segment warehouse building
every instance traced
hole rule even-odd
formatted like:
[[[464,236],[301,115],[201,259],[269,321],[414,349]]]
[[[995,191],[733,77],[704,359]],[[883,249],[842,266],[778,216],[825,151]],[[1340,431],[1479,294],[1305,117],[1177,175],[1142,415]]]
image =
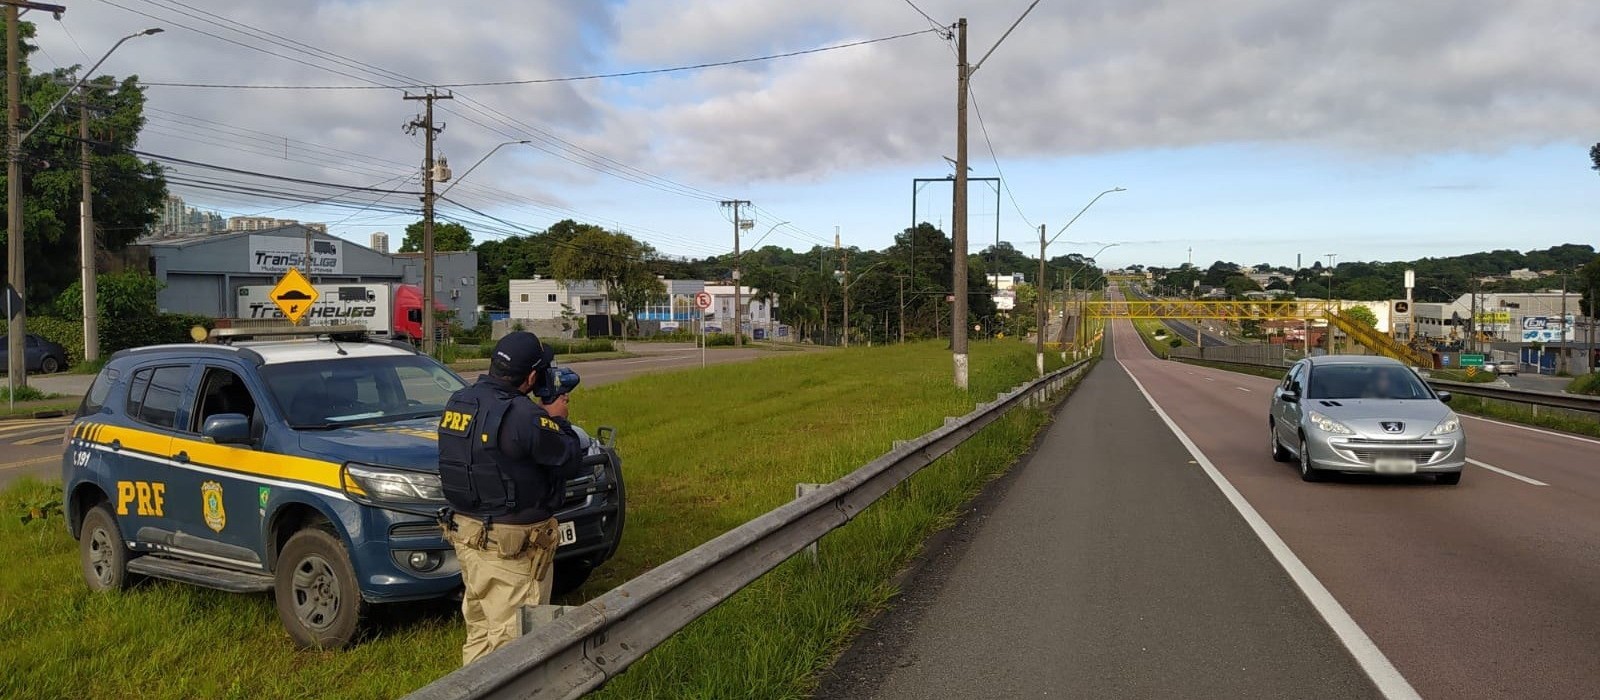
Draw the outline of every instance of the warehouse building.
[[[166,285],[156,298],[162,312],[199,314],[219,318],[237,316],[238,289],[247,286],[273,285],[290,267],[304,271],[307,247],[311,247],[311,281],[315,284],[422,284],[423,258],[417,253],[386,254],[303,225],[290,225],[266,230],[142,239],[123,253],[122,266],[145,270]],[[450,309],[465,328],[475,326],[477,319],[477,253],[472,251],[436,253],[434,282],[436,302]]]

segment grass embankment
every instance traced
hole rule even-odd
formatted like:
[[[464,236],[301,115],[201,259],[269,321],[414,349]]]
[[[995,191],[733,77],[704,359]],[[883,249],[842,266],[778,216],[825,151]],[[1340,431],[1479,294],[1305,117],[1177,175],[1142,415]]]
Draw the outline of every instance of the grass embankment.
[[[1434,379],[1467,383],[1493,383],[1499,378],[1495,373],[1484,371],[1480,369],[1470,374],[1464,370],[1442,369],[1427,370],[1427,376]]]
[[[1152,353],[1165,360],[1172,346],[1170,341],[1176,337],[1180,346],[1193,344],[1177,336],[1160,321],[1147,319],[1133,319],[1133,323],[1141,338]]]
[[[1600,371],[1579,376],[1573,379],[1568,385],[1565,390],[1570,393],[1585,395],[1600,395]]]
[[[1554,408],[1536,407],[1529,405],[1455,394],[1450,405],[1457,412],[1593,437],[1600,437],[1600,423],[1593,414]]]
[[[1264,366],[1183,358],[1174,358],[1176,361],[1206,367],[1278,380],[1282,380],[1289,367],[1277,368]]]
[[[583,426],[617,425],[629,485],[628,524],[621,550],[570,603],[579,603],[791,499],[795,482],[829,482],[888,450],[893,440],[915,437],[1034,375],[1032,346],[1011,342],[973,343],[970,395],[951,388],[948,350],[939,342],[824,353],[787,353],[768,360],[647,376],[576,394],[573,415]],[[270,597],[229,594],[153,581],[121,594],[91,595],[80,580],[75,543],[65,532],[59,515],[23,525],[17,515],[52,497],[49,486],[26,480],[0,493],[0,558],[21,564],[0,571],[0,697],[397,697],[456,668],[463,629],[450,602],[405,604],[379,609],[370,639],[345,652],[307,652],[294,649],[279,625]],[[602,697],[799,697],[866,619],[892,596],[891,578],[908,563],[928,534],[954,518],[960,505],[1025,450],[1046,416],[1040,411],[1019,409],[822,541],[820,562],[789,561],[675,638],[607,687]],[[256,518],[249,512],[230,514],[230,520]]]

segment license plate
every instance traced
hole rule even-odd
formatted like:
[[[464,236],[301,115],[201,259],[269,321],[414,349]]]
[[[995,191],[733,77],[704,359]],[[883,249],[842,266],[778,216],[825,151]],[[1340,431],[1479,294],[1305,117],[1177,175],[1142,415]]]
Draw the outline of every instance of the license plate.
[[[1382,474],[1414,474],[1416,470],[1416,465],[1415,461],[1404,458],[1379,458],[1374,461],[1374,468],[1377,473]]]
[[[558,547],[574,543],[577,541],[575,525],[571,522],[562,522],[558,524],[559,538]]]

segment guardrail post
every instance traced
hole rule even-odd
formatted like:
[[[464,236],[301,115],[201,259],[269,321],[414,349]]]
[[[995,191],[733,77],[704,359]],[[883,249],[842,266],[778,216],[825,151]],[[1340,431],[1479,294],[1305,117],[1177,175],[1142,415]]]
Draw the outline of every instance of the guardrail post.
[[[547,625],[563,615],[576,606],[569,606],[545,604],[534,606],[523,606],[521,610],[521,634],[526,635],[530,633],[536,628]]]
[[[823,484],[815,483],[797,483],[795,490],[795,498],[798,499],[818,490],[822,488]],[[814,565],[818,562],[819,554],[818,541],[814,541],[805,547],[804,552]]]

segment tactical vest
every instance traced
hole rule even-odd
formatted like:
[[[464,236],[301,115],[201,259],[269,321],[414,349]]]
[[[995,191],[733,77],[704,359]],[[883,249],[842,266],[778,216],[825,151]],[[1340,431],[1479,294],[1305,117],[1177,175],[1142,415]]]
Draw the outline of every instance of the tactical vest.
[[[507,459],[499,449],[500,430],[515,397],[505,396],[487,383],[481,382],[452,395],[438,428],[441,484],[446,499],[454,510],[464,514],[487,517],[509,514],[519,509],[519,471],[526,479],[534,470],[534,464],[507,464]]]

